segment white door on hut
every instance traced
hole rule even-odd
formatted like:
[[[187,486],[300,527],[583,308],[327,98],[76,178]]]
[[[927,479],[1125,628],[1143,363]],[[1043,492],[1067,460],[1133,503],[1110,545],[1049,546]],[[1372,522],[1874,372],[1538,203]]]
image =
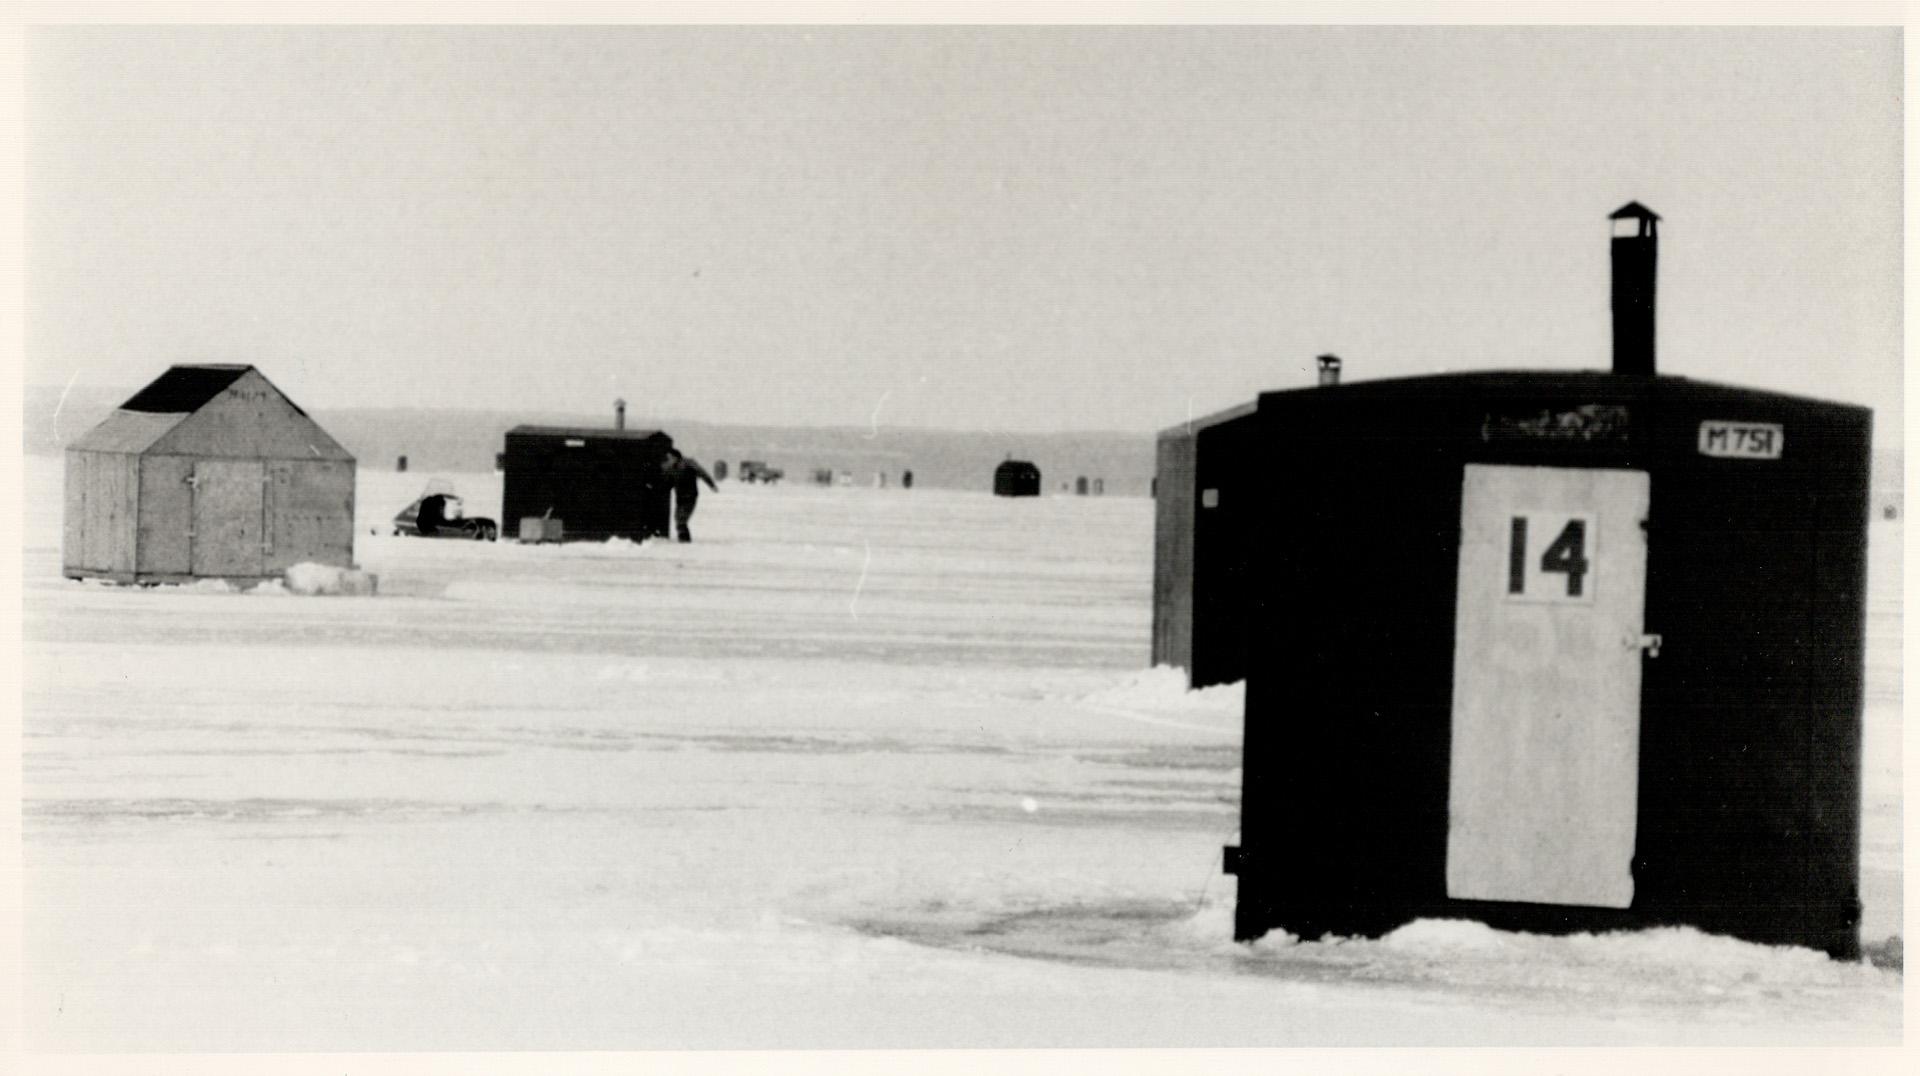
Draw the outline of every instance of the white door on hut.
[[[1642,653],[1649,479],[1644,471],[1467,465],[1463,485],[1452,712],[1447,889],[1450,898],[1620,908],[1630,907],[1636,822]]]
[[[263,575],[264,463],[258,460],[200,460],[195,463],[192,480],[193,500],[191,554],[192,573],[196,576],[253,577]]]

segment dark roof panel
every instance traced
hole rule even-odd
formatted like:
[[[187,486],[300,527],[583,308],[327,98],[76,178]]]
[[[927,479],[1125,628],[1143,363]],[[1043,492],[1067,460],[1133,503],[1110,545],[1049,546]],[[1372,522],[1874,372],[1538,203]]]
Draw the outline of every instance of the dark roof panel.
[[[190,413],[196,411],[222,392],[252,367],[245,365],[183,365],[172,367],[120,406],[120,410],[153,413]]]

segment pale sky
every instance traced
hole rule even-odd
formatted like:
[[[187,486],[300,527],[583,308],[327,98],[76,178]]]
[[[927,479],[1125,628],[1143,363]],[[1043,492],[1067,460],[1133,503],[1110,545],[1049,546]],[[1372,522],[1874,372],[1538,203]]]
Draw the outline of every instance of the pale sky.
[[[176,361],[253,362],[309,409],[373,406],[603,411],[620,395],[635,416],[769,424],[1152,430],[1310,380],[1314,355],[1340,353],[1353,379],[1490,368],[1605,368],[1609,361],[1607,213],[1634,199],[1662,213],[1658,346],[1661,372],[1874,405],[1883,447],[1901,436],[1902,47],[1898,30],[1337,28],[214,27],[36,27],[27,33],[27,382],[137,387]]]

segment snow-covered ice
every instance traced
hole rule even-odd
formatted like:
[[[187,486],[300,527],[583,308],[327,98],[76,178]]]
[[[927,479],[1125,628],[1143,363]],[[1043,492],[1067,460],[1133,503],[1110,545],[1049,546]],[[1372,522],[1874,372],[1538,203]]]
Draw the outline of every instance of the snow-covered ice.
[[[1152,505],[1129,497],[1005,500],[962,492],[726,486],[701,502],[693,543],[529,545],[393,538],[386,521],[417,494],[417,477],[362,471],[357,556],[380,580],[378,598],[306,601],[297,589],[115,588],[60,579],[58,513],[27,513],[24,628],[25,1029],[35,1051],[431,1050],[1100,1045],[1885,1043],[1900,1038],[1901,972],[1677,930],[1559,939],[1500,933],[1475,923],[1419,921],[1378,940],[1230,942],[1233,881],[1219,867],[1237,826],[1240,687],[1186,693],[1174,671],[1147,669]],[[1900,526],[1874,523],[1863,888],[1870,943],[1898,933],[1900,909]],[[27,503],[60,505],[58,460],[27,460]],[[497,477],[454,476],[471,514],[495,514]]]

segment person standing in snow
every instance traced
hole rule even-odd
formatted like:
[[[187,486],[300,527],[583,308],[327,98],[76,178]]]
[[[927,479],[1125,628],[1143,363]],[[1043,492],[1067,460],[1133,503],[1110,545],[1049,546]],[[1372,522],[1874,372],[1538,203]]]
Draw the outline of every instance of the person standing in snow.
[[[711,476],[697,461],[685,456],[676,449],[668,449],[664,472],[674,493],[677,540],[683,544],[691,541],[689,522],[697,506],[700,482],[705,482],[709,488],[717,492],[717,486]]]
[[[433,538],[441,525],[447,522],[446,508],[447,498],[444,494],[428,494],[419,500],[415,520],[415,527],[420,536]]]

